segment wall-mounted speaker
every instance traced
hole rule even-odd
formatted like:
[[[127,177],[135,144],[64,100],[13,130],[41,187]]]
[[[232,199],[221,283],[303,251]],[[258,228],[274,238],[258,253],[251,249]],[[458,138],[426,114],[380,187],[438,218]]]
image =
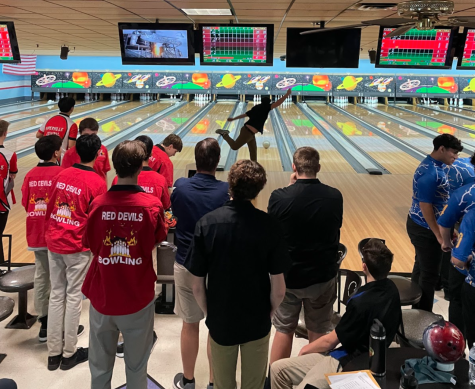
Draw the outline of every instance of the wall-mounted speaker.
[[[369,58],[370,58],[370,62],[371,64],[375,64],[376,63],[376,59],[377,55],[376,50],[368,50]]]
[[[60,55],[60,59],[65,60],[68,58],[69,48],[65,46],[61,47]]]

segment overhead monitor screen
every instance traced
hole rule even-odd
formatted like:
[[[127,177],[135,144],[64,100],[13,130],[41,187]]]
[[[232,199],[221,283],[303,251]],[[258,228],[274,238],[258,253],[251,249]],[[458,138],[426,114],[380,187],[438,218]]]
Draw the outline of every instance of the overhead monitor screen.
[[[446,69],[451,67],[453,59],[451,52],[453,30],[450,28],[440,28],[429,30],[418,30],[414,28],[399,36],[390,38],[385,37],[397,28],[393,28],[381,27],[376,67],[422,68],[429,69],[435,68],[442,69]]]
[[[13,22],[0,22],[0,63],[20,63],[20,55]]]
[[[465,28],[463,33],[464,39],[463,54],[458,60],[457,69],[464,70],[471,70],[475,69],[475,29]]]
[[[214,26],[202,26],[202,42],[201,65],[256,65],[271,66],[273,62],[273,25],[248,26],[242,25],[218,25]]]

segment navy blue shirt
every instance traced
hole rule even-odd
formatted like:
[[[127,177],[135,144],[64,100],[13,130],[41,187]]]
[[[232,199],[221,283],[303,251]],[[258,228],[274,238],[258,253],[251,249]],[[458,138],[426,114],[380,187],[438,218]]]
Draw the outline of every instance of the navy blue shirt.
[[[470,210],[464,217],[459,229],[459,236],[455,247],[452,251],[452,257],[453,257],[465,263],[467,262],[470,255],[475,255],[475,210]],[[462,274],[466,275],[465,281],[470,285],[475,286],[475,261],[471,260],[468,271],[462,271],[456,267]]]
[[[474,166],[470,163],[471,157],[467,157],[465,158],[460,158],[456,159],[452,165],[446,165],[445,170],[447,174],[449,182],[450,189],[450,193],[463,186],[469,184],[473,184],[475,181],[475,173]]]
[[[422,214],[419,203],[422,202],[432,204],[436,219],[438,219],[443,209],[449,200],[450,192],[449,183],[445,169],[446,165],[442,162],[436,160],[429,155],[420,163],[414,174],[413,183],[413,198],[412,205],[409,211],[410,218],[417,224],[427,229],[430,228]]]
[[[182,265],[184,264],[188,250],[194,234],[196,222],[206,214],[222,206],[229,198],[228,192],[229,188],[228,183],[217,180],[213,175],[198,173],[190,178],[181,178],[176,181],[174,185],[175,188],[171,195],[172,210],[177,219],[177,223],[175,233],[175,242],[177,246],[176,262]]]

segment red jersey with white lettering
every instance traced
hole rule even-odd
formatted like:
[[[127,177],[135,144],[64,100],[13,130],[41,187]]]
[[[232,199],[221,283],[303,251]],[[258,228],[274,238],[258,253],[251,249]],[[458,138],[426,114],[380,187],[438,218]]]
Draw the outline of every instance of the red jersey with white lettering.
[[[7,149],[2,145],[0,145],[0,178],[3,184],[0,190],[0,213],[8,212],[11,208],[11,204],[16,204],[16,202],[12,187],[13,183],[10,179],[10,174],[18,174],[17,157],[16,153]]]
[[[145,192],[152,195],[156,197],[160,200],[162,205],[165,210],[170,208],[171,205],[169,192],[167,183],[165,178],[160,174],[154,171],[148,166],[144,166],[138,177],[138,185],[142,187]],[[112,185],[116,185],[118,180],[117,175],[113,180]]]
[[[62,147],[62,155],[64,155],[68,148],[68,144],[69,140],[76,140],[78,133],[78,127],[69,116],[63,113],[59,113],[59,114],[52,117],[42,124],[39,130],[40,133],[45,136],[52,135],[57,135],[63,140]]]
[[[28,250],[46,250],[45,231],[45,218],[48,204],[51,200],[54,178],[64,169],[51,161],[50,163],[40,163],[35,167],[29,171],[25,177],[22,187],[22,205],[25,209],[27,213],[26,226],[26,231]]]
[[[152,150],[152,154],[149,160],[149,165],[153,170],[158,172],[166,178],[168,187],[173,187],[173,164],[170,159],[167,153],[166,153],[161,145],[155,145]]]
[[[105,194],[95,199],[91,205],[90,212],[83,240],[84,246],[90,248],[93,255],[93,259],[82,288],[82,292],[87,296],[95,309],[103,315],[127,315],[135,313],[147,306],[155,297],[155,285],[157,277],[153,267],[152,252],[156,244],[165,240],[167,233],[164,218],[164,210],[157,198],[145,193],[139,185],[115,185]]]
[[[94,170],[105,180],[107,180],[107,174],[111,169],[109,161],[109,157],[107,148],[102,144],[100,149],[99,154],[95,161],[94,166]],[[62,159],[61,167],[65,168],[69,168],[75,164],[80,164],[81,161],[74,145],[72,148],[67,151]]]
[[[77,164],[72,167],[64,170],[57,175],[53,184],[53,190],[50,201],[47,207],[47,213],[45,218],[46,224],[46,231],[45,236],[48,250],[60,254],[71,254],[86,251],[88,250],[82,246],[82,236],[83,236],[91,202],[98,196],[106,192],[107,188],[105,181],[95,172],[93,168]]]

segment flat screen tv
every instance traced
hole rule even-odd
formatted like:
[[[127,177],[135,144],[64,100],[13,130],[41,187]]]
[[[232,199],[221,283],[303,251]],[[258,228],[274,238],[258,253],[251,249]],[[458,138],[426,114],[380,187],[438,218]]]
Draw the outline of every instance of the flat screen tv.
[[[451,69],[453,60],[452,45],[455,29],[451,27],[439,27],[429,30],[418,30],[414,28],[399,36],[391,38],[386,38],[387,35],[398,27],[380,27],[377,56],[375,67],[380,68],[404,68],[433,69]]]
[[[310,30],[307,28],[287,28],[286,56],[286,67],[293,68],[297,67],[308,68],[358,68],[359,60],[361,33],[361,29],[343,29],[304,35],[299,33]]]
[[[0,63],[21,63],[19,47],[16,34],[14,24],[13,22],[0,22]]]
[[[195,56],[193,27],[192,24],[185,24],[161,23],[157,24],[131,23],[119,23],[119,31],[122,59],[122,63],[126,65],[195,65]]]
[[[463,35],[463,50],[462,55],[459,56],[457,65],[457,69],[462,70],[475,70],[475,28],[464,28]]]
[[[218,65],[227,66],[231,65],[240,66],[273,66],[273,52],[274,24],[232,25],[213,24],[215,25],[201,25],[201,44],[200,61],[201,65]]]

